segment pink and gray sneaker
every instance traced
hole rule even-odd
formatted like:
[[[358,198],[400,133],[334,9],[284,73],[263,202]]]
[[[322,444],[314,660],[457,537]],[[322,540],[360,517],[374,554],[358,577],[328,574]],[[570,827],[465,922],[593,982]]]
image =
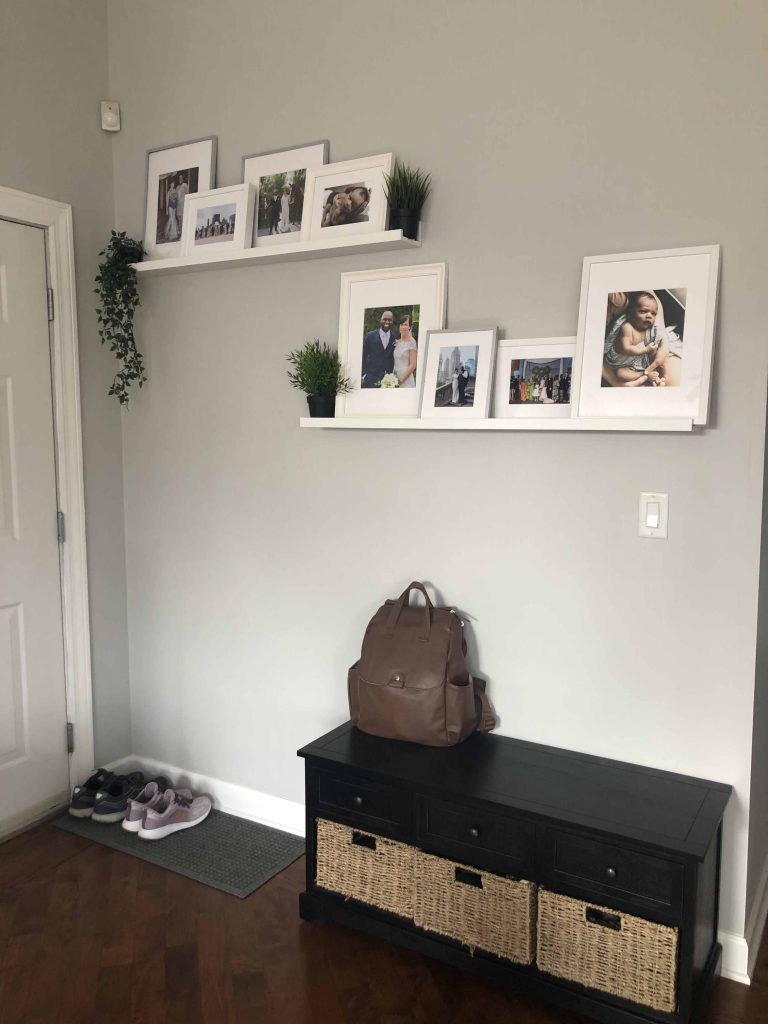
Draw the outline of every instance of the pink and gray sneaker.
[[[210,812],[212,804],[210,798],[206,796],[191,797],[191,793],[167,789],[154,806],[146,809],[144,821],[138,832],[139,838],[151,840],[163,838],[177,831],[193,827],[203,822]]]
[[[125,817],[122,822],[123,829],[130,832],[138,832],[143,824],[147,809],[156,806],[163,794],[170,786],[169,780],[163,776],[159,776],[147,783],[137,796],[129,800]]]

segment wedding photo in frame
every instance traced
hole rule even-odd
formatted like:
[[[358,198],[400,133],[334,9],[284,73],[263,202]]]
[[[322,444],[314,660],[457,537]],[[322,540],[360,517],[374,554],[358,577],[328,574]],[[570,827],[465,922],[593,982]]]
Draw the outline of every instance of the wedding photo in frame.
[[[493,418],[519,418],[532,419],[571,418],[575,413],[576,396],[572,388],[572,376],[576,345],[576,337],[535,339],[500,339],[497,348],[493,410]]]
[[[422,418],[470,419],[477,418],[486,419],[489,414],[497,332],[495,328],[472,330],[431,330],[427,336],[425,369],[421,379],[420,414]]]
[[[719,245],[584,258],[574,381],[578,387],[578,417],[685,417],[702,426],[707,422],[713,355],[713,344],[719,264]]]
[[[250,246],[254,213],[255,188],[249,184],[239,184],[215,189],[202,191],[187,197],[182,240],[182,255],[189,256],[241,250]]]
[[[187,142],[149,150],[147,156],[146,198],[144,249],[150,259],[172,258],[181,255],[182,246],[181,242],[188,197],[200,191],[212,189],[215,185],[215,171],[217,140],[216,135]]]
[[[336,417],[372,416],[417,417],[425,340],[428,332],[443,328],[445,315],[447,264],[438,263],[396,268],[345,273],[341,275],[341,284],[338,350],[344,376],[351,380],[352,390],[336,397]]]
[[[280,150],[251,155],[243,157],[243,181],[256,187],[255,215],[253,233],[253,246],[271,246],[300,241],[306,207],[307,172],[327,164],[330,142],[322,140]]]
[[[384,188],[386,175],[392,174],[393,154],[387,153],[369,157],[326,165],[322,167],[308,170],[305,203],[305,216],[302,232],[302,240],[320,240],[382,231],[386,230],[388,210]]]

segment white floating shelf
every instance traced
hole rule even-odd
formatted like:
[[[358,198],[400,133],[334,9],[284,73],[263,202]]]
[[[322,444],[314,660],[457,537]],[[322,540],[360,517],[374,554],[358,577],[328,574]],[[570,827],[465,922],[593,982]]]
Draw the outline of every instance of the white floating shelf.
[[[248,265],[296,261],[331,256],[337,256],[420,248],[420,242],[403,237],[402,231],[398,229],[344,238],[299,242],[218,253],[207,251],[203,254],[158,260],[150,260],[133,265],[138,274],[154,276],[200,271],[214,267],[240,267]]]
[[[557,418],[537,419],[529,418],[509,419],[505,418],[466,420],[366,417],[315,418],[303,417],[300,421],[300,427],[318,429],[436,430],[489,431],[564,431],[688,432],[693,430],[692,418],[591,418],[577,419]]]

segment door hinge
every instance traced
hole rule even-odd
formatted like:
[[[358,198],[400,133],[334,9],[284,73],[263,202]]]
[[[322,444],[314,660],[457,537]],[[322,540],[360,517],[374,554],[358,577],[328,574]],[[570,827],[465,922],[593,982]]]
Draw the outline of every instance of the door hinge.
[[[68,753],[73,753],[75,749],[74,728],[74,724],[71,722],[67,722],[66,730],[67,736],[67,749]]]
[[[47,308],[48,322],[53,322],[55,314],[54,309],[54,292],[52,288],[48,286],[47,291]]]
[[[57,537],[60,544],[65,542],[66,538],[65,515],[60,509],[57,513]]]

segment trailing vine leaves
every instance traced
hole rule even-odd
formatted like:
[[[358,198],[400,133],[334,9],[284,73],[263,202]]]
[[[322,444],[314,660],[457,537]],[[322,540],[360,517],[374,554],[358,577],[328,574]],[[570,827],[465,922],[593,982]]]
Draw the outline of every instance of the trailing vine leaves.
[[[137,274],[131,263],[140,262],[144,254],[142,243],[127,237],[126,233],[112,231],[108,246],[98,254],[105,259],[99,265],[95,293],[100,297],[97,313],[102,344],[107,343],[122,365],[116,374],[108,393],[117,397],[121,405],[127,405],[129,401],[129,389],[136,382],[140,388],[147,379],[141,355],[136,348],[133,322],[135,309],[140,303],[137,287]]]

